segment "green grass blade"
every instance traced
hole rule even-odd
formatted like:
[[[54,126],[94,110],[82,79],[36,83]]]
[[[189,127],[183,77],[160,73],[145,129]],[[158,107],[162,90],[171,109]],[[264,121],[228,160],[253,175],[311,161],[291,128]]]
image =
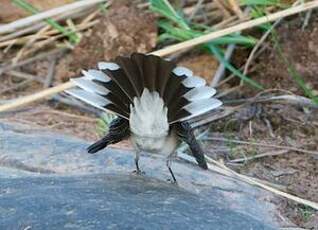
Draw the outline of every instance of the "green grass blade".
[[[184,19],[175,11],[167,0],[150,0],[152,9],[164,16],[170,20],[164,20],[159,22],[159,27],[163,29],[166,32],[161,36],[159,37],[159,41],[163,41],[165,39],[173,39],[179,41],[183,41],[187,40],[203,35],[206,31],[199,31],[189,27],[185,19]],[[215,56],[220,62],[236,76],[243,80],[245,82],[258,89],[264,89],[260,84],[246,76],[224,59],[222,52],[216,45],[238,44],[253,45],[256,43],[256,40],[249,37],[244,37],[240,35],[231,35],[216,39],[200,47],[207,48],[209,52]]]

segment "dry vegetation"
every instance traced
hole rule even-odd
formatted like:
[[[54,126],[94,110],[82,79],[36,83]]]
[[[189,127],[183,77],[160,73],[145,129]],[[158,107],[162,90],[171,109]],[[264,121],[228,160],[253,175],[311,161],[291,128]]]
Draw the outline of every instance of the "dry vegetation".
[[[202,46],[177,52],[170,55],[176,62],[192,69],[195,74],[202,76],[211,84],[218,89],[219,97],[226,103],[222,112],[207,115],[193,122],[209,156],[224,166],[236,172],[266,181],[276,188],[287,193],[318,203],[318,10],[310,10],[300,14],[217,39]],[[223,29],[268,14],[289,8],[302,1],[241,1],[229,0],[225,1],[213,0],[187,0],[171,1],[177,12],[155,2],[168,3],[163,1],[115,1],[90,5],[55,15],[47,22],[39,21],[8,31],[0,31],[0,103],[8,104],[14,99],[37,92],[65,82],[70,78],[78,75],[82,68],[94,67],[98,60],[110,60],[120,54],[128,54],[135,51],[146,53],[214,31]],[[25,123],[76,136],[89,140],[95,140],[99,134],[96,129],[106,124],[99,119],[100,112],[60,93],[54,95],[46,101],[36,102],[0,114],[0,121]],[[301,227],[309,229],[318,229],[318,212],[313,208],[286,198],[278,198],[273,201],[281,211],[281,216],[277,217],[284,227]],[[30,9],[24,5],[25,1],[8,1],[1,2],[0,23],[12,23],[30,14]],[[41,1],[29,0],[30,4],[39,11],[46,10],[74,2],[69,0]],[[119,148],[130,148],[130,144],[126,142],[115,146]]]

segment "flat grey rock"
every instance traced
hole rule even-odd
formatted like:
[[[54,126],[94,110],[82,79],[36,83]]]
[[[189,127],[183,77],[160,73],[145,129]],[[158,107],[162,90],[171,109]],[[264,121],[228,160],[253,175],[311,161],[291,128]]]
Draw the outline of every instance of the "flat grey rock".
[[[141,168],[147,173],[143,176],[134,175],[134,156],[132,152],[109,149],[94,155],[87,154],[85,150],[88,144],[84,141],[15,124],[0,124],[0,229],[153,229],[225,229],[278,229],[274,219],[275,211],[274,207],[265,200],[271,195],[262,190],[249,185],[209,171],[202,170],[195,165],[182,161],[177,160],[173,163],[172,167],[178,181],[178,186],[166,181],[170,176],[164,160],[147,156],[142,157],[140,161]]]

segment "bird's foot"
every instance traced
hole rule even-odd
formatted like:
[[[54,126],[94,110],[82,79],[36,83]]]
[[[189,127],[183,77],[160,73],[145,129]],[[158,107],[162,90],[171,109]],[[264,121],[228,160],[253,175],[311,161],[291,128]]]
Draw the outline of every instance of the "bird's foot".
[[[143,175],[147,174],[143,171],[139,170],[135,169],[137,170],[133,170],[132,173],[138,175]]]
[[[166,180],[172,184],[177,185],[178,185],[178,182],[175,180],[170,178]]]

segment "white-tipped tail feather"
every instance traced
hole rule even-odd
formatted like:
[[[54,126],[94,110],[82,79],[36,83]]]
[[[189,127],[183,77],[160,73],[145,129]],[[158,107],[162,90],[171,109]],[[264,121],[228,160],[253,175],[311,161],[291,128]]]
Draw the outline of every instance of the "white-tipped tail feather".
[[[101,95],[107,95],[109,92],[109,90],[108,90],[104,87],[95,83],[89,79],[85,77],[82,77],[78,78],[74,78],[70,80],[73,82],[79,87],[91,93],[95,93]]]
[[[203,114],[221,106],[222,104],[223,103],[219,100],[214,98],[210,98],[208,99],[198,100],[191,103],[183,107],[184,110],[188,111],[191,115],[187,116],[188,117],[183,117],[180,121],[188,120],[189,119]]]
[[[66,90],[66,94],[67,93],[95,107],[99,108],[103,110],[107,110],[103,107],[110,103],[110,101],[103,97],[99,95],[84,90],[79,88],[74,88],[72,89]]]
[[[93,69],[87,70],[89,71],[82,70],[83,75],[88,79],[91,80],[95,80],[103,82],[109,82],[111,79],[104,73],[98,70]]]
[[[189,69],[185,67],[179,66],[173,69],[173,73],[177,75],[178,76],[182,76],[184,75],[188,77],[192,77],[193,76],[193,72]]]
[[[191,90],[184,95],[184,97],[190,101],[195,101],[209,98],[215,95],[216,91],[215,89],[207,86],[201,86],[203,87],[198,87]]]
[[[200,87],[206,85],[206,81],[202,78],[197,76],[191,76],[193,77],[188,77],[182,81],[183,85],[189,88],[196,87]]]
[[[112,70],[116,70],[120,68],[120,66],[118,64],[109,62],[99,62],[98,64],[98,68],[101,70],[107,69]]]

